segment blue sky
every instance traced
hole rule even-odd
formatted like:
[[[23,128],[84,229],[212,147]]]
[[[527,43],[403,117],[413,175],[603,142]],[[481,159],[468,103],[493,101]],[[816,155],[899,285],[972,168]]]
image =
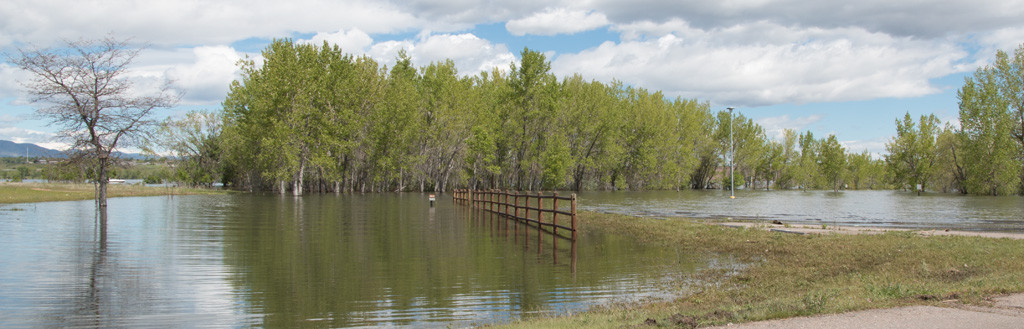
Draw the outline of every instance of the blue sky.
[[[339,44],[346,52],[368,55],[384,63],[392,63],[398,51],[404,48],[418,66],[449,58],[455,60],[462,74],[471,75],[494,68],[507,69],[525,46],[545,53],[552,62],[552,71],[560,77],[577,72],[590,79],[608,82],[614,80],[675,96],[709,101],[716,110],[731,106],[761,124],[772,138],[784,129],[809,130],[819,137],[835,134],[850,151],[880,154],[895,131],[894,120],[909,111],[915,117],[932,112],[944,121],[956,123],[956,92],[965,77],[990,61],[997,49],[1011,51],[1024,43],[1024,0],[953,0],[949,1],[833,0],[627,1],[443,0],[384,1],[374,0],[331,1],[311,0],[278,1],[160,0],[72,1],[9,0],[0,5],[0,51],[10,54],[20,47],[51,47],[66,39],[95,39],[111,34],[151,44],[136,60],[131,75],[141,90],[169,78],[186,93],[180,107],[162,112],[160,116],[178,116],[190,109],[217,110],[237,72],[236,61],[247,56],[259,59],[259,51],[274,37]],[[4,59],[0,61],[0,138],[58,148],[63,144],[52,138],[56,130],[34,116],[34,106],[28,103],[17,82],[28,77]]]

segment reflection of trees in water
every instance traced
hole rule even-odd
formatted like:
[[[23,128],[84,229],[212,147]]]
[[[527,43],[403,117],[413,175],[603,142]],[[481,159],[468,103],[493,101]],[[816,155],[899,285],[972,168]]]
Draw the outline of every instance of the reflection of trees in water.
[[[92,240],[81,244],[79,257],[81,261],[72,274],[65,276],[72,282],[62,283],[67,289],[58,293],[66,294],[66,299],[62,301],[51,310],[54,314],[50,317],[63,326],[112,327],[147,324],[136,319],[147,314],[164,314],[164,308],[156,296],[162,290],[160,276],[155,269],[131,264],[130,255],[123,260],[119,251],[111,251],[108,230],[108,216],[106,208],[100,208],[96,213]]]
[[[486,229],[463,216],[461,212],[446,202],[438,202],[436,209],[431,209],[414,194],[385,194],[364,196],[310,196],[299,198],[253,197],[240,202],[225,222],[238,224],[225,227],[225,260],[237,271],[237,289],[250,291],[252,312],[266,314],[263,325],[288,327],[303,324],[313,319],[327,326],[410,324],[426,321],[463,321],[474,314],[492,314],[485,318],[471,318],[475,321],[522,315],[545,308],[575,292],[573,287],[596,287],[614,273],[604,271],[621,271],[622,267],[592,268],[573,276],[567,261],[554,265],[550,238],[546,239],[543,253],[538,254],[533,243],[525,253],[524,246],[503,235],[489,235]],[[602,238],[591,243],[603,245],[591,249],[591,254],[608,264],[628,262],[647,256],[658,259],[658,251],[648,250],[639,254],[629,241]],[[568,259],[569,242],[562,240],[559,250]]]
[[[152,237],[163,239],[174,233],[147,226],[137,233],[131,230],[129,222],[147,220],[137,216],[120,214],[116,210],[108,216],[107,209],[100,209],[91,222],[85,218],[68,220],[70,224],[82,220],[83,227],[69,236],[56,238],[55,252],[44,256],[60,258],[41,260],[42,264],[49,267],[32,286],[40,295],[32,319],[26,319],[37,326],[58,327],[119,327],[158,326],[185,327],[223,323],[229,324],[236,320],[229,316],[211,320],[213,310],[202,309],[190,299],[198,288],[184,285],[199,282],[184,282],[186,262],[180,260],[174,246],[163,241],[146,241]]]

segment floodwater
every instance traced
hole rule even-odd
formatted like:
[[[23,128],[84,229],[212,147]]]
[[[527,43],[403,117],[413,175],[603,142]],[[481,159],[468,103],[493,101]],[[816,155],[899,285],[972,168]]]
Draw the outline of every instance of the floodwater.
[[[668,298],[683,291],[688,273],[725,263],[681,250],[647,248],[614,234],[593,229],[581,234],[576,245],[454,204],[444,195],[432,209],[423,194],[376,194],[291,197],[256,195],[142,197],[110,199],[107,214],[98,214],[92,201],[59,202],[0,205],[0,326],[31,327],[377,327],[381,326],[460,327],[553,313],[577,312],[599,304],[634,302],[641,299]]]
[[[788,190],[778,191],[736,190],[736,199],[729,199],[729,191],[689,191],[609,192],[584,192],[579,195],[582,210],[660,217],[677,217],[766,221],[779,220],[784,222],[802,224],[853,226],[870,226],[902,228],[1024,232],[1024,196],[1004,196],[1000,197],[929,193],[918,195],[909,192],[893,191],[810,191]]]

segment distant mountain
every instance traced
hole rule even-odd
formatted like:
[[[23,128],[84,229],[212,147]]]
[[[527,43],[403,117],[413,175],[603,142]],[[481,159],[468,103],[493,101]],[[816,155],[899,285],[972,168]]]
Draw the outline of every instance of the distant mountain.
[[[26,143],[16,143],[4,140],[0,140],[0,157],[22,157],[26,156],[31,157],[63,158],[67,156],[64,152],[46,148],[34,144]],[[114,152],[113,156],[124,159],[143,159],[147,157],[137,153],[128,153]]]
[[[26,143],[16,143],[4,140],[0,140],[0,157],[23,157],[27,155],[29,157],[45,157],[50,158],[67,157],[63,152],[42,147],[34,144]]]

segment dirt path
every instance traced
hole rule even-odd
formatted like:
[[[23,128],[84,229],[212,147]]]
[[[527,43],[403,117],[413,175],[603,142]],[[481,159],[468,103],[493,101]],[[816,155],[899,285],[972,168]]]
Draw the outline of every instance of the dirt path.
[[[985,306],[967,305],[954,301],[949,301],[937,306],[915,306],[887,309],[870,310],[835,314],[774,320],[717,327],[724,328],[758,329],[771,328],[919,328],[923,329],[960,328],[1024,328],[1024,294],[1015,294],[991,299],[991,303]],[[1023,233],[958,231],[954,230],[916,230],[846,226],[842,227],[826,227],[775,223],[727,222],[718,225],[738,228],[761,229],[777,232],[800,234],[880,234],[893,231],[909,231],[925,236],[971,236],[995,238],[1024,239]]]
[[[917,306],[872,310],[806,317],[791,318],[715,327],[720,328],[756,329],[771,328],[911,328],[932,329],[955,328],[1024,328],[1024,294],[1016,294],[992,299],[990,305],[984,306],[965,305],[954,301],[944,303],[940,306]]]
[[[729,227],[763,229],[778,232],[800,234],[880,234],[895,231],[907,231],[926,236],[949,236],[953,235],[962,236],[973,236],[995,238],[1024,239],[1024,233],[994,232],[959,231],[955,230],[919,230],[892,228],[883,228],[852,226],[830,227],[823,228],[819,226],[773,223],[737,222],[726,222],[718,224]]]

